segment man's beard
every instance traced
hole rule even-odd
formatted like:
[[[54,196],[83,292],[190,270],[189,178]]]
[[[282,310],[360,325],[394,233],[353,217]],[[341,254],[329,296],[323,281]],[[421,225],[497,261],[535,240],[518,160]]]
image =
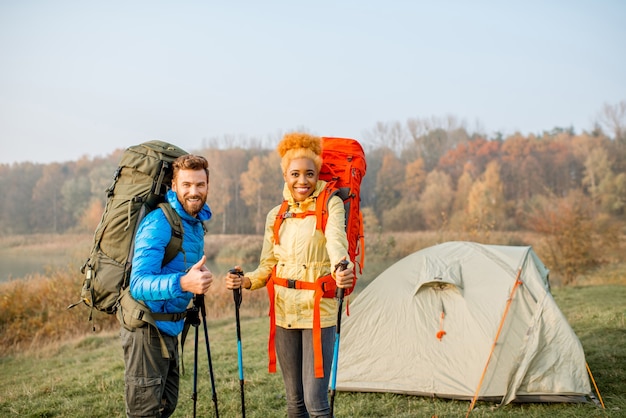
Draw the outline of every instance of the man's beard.
[[[187,198],[183,198],[181,202],[179,198],[179,200],[185,211],[189,214],[194,217],[201,211],[206,201],[206,197],[200,196],[190,196]],[[189,202],[188,198],[199,198],[199,200],[195,202]]]

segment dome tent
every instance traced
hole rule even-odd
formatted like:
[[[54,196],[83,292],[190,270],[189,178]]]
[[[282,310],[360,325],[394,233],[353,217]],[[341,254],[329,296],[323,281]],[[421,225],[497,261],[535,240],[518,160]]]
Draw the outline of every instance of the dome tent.
[[[350,307],[350,316],[343,316],[336,386],[337,391],[389,392],[455,399],[477,399],[501,402],[567,402],[584,401],[592,395],[582,345],[556,304],[550,292],[547,270],[531,247],[486,245],[468,242],[449,242],[418,251],[398,261],[382,273],[357,296]]]

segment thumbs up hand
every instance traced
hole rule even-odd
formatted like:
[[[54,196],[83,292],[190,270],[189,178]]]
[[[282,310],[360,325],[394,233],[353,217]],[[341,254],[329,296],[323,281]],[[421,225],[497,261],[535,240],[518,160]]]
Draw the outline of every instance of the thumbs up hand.
[[[197,263],[193,265],[185,275],[181,277],[180,281],[181,289],[196,294],[204,294],[207,292],[213,281],[213,276],[209,269],[205,266],[206,260],[206,256],[203,256]]]
[[[206,257],[204,254],[201,259],[193,266],[192,266],[190,270],[193,269],[197,269],[201,271],[209,271],[205,264],[206,262]]]

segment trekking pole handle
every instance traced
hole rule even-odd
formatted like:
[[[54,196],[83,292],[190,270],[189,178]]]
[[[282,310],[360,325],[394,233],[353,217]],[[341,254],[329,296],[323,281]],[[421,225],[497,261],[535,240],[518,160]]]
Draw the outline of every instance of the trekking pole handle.
[[[234,301],[237,307],[241,306],[242,298],[242,290],[240,286],[239,288],[233,289],[233,295]],[[233,268],[228,271],[228,273],[238,275],[239,277],[243,277],[244,275],[243,271],[240,269]],[[243,287],[243,282],[242,285]]]
[[[346,270],[349,263],[348,261],[344,259],[335,265],[335,272],[340,271]],[[345,289],[343,288],[337,288],[337,298],[341,300],[344,296],[344,293]]]

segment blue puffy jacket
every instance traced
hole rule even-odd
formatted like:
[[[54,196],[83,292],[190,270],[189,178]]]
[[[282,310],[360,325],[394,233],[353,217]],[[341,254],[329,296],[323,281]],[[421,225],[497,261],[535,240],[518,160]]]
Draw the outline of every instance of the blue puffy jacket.
[[[204,232],[202,221],[210,219],[212,215],[209,206],[205,204],[200,213],[195,217],[190,216],[183,208],[174,192],[170,190],[166,195],[167,200],[180,216],[183,222],[184,233],[183,238],[183,252],[179,252],[177,256],[165,266],[161,266],[164,256],[166,247],[171,237],[171,228],[162,210],[157,209],[147,214],[140,224],[135,239],[135,244],[130,281],[130,292],[135,299],[144,301],[152,312],[167,313],[184,313],[194,294],[182,290],[180,286],[180,279],[186,271],[201,259],[204,253]],[[157,326],[161,332],[175,337],[182,331],[184,319],[176,322],[168,321],[157,321]]]

